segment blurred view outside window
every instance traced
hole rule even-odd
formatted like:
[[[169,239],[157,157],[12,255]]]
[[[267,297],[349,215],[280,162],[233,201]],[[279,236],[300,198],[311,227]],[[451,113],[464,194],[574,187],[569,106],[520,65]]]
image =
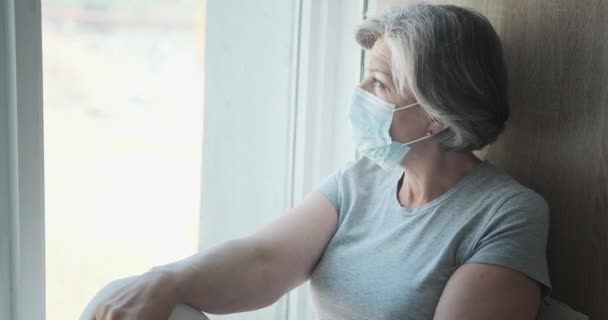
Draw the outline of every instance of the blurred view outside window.
[[[46,288],[47,320],[77,319],[86,304],[101,287],[114,279],[144,272],[154,265],[164,264],[192,254],[197,251],[199,222],[200,176],[202,148],[205,0],[43,0],[43,31],[46,229]]]

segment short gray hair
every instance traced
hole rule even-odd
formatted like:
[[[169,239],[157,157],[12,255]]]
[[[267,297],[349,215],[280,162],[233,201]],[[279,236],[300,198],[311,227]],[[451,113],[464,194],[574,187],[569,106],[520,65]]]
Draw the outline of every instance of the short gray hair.
[[[452,151],[467,151],[478,150],[495,141],[503,130],[509,115],[509,106],[507,84],[507,73],[503,59],[502,47],[498,36],[487,19],[481,14],[473,10],[451,5],[417,4],[405,7],[397,7],[389,10],[380,16],[364,20],[356,30],[356,40],[365,49],[371,49],[378,38],[383,38],[390,52],[390,60],[394,83],[398,94],[403,95],[405,90],[409,89],[430,118],[438,120],[446,124],[450,128],[436,136],[443,148]]]

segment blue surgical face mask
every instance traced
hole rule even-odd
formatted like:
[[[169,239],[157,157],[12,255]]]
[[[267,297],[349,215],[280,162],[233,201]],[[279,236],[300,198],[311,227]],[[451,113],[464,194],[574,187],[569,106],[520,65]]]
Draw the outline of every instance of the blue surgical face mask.
[[[390,170],[397,167],[410,149],[409,145],[433,136],[430,134],[415,140],[405,143],[401,143],[393,140],[390,136],[389,131],[392,121],[394,112],[407,109],[416,106],[418,103],[411,104],[403,107],[396,108],[395,105],[388,103],[363,89],[357,87],[354,92],[351,102],[349,115],[351,126],[353,140],[358,151],[365,156],[379,164],[383,169]]]

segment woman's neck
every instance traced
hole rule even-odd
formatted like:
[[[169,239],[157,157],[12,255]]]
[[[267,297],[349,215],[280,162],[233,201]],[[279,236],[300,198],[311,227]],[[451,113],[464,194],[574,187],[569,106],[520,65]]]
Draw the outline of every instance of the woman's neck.
[[[430,202],[448,191],[470,172],[481,160],[475,156],[472,152],[449,152],[436,149],[435,152],[425,152],[425,158],[417,157],[413,156],[403,160],[402,165],[404,171],[404,175],[400,181],[397,197],[400,203],[403,207],[413,208],[418,207]]]

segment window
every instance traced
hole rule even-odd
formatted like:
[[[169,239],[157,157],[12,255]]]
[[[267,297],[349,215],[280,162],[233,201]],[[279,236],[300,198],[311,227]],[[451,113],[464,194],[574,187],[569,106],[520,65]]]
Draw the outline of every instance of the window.
[[[97,291],[111,280],[144,272],[152,266],[168,263],[195,253],[198,245],[200,178],[202,148],[204,0],[107,1],[89,0],[42,0],[44,100],[46,231],[46,292],[47,320],[77,319],[87,302]]]
[[[269,0],[262,5],[248,0],[211,1],[197,0],[110,1],[92,0],[7,0],[0,8],[6,23],[0,26],[0,40],[7,50],[0,52],[0,152],[8,156],[0,159],[0,196],[6,205],[0,208],[0,279],[11,283],[0,288],[0,317],[17,320],[42,319],[46,309],[47,319],[76,318],[92,295],[110,280],[146,271],[151,266],[169,262],[230,238],[251,232],[297,203],[317,182],[353,156],[346,117],[346,104],[360,74],[361,52],[351,36],[355,25],[360,21],[367,0]],[[270,308],[253,313],[211,317],[215,319],[309,319],[310,310],[305,285]],[[44,73],[44,110],[42,106],[42,79]],[[44,70],[38,55],[43,54]],[[42,172],[43,149],[46,157]]]

